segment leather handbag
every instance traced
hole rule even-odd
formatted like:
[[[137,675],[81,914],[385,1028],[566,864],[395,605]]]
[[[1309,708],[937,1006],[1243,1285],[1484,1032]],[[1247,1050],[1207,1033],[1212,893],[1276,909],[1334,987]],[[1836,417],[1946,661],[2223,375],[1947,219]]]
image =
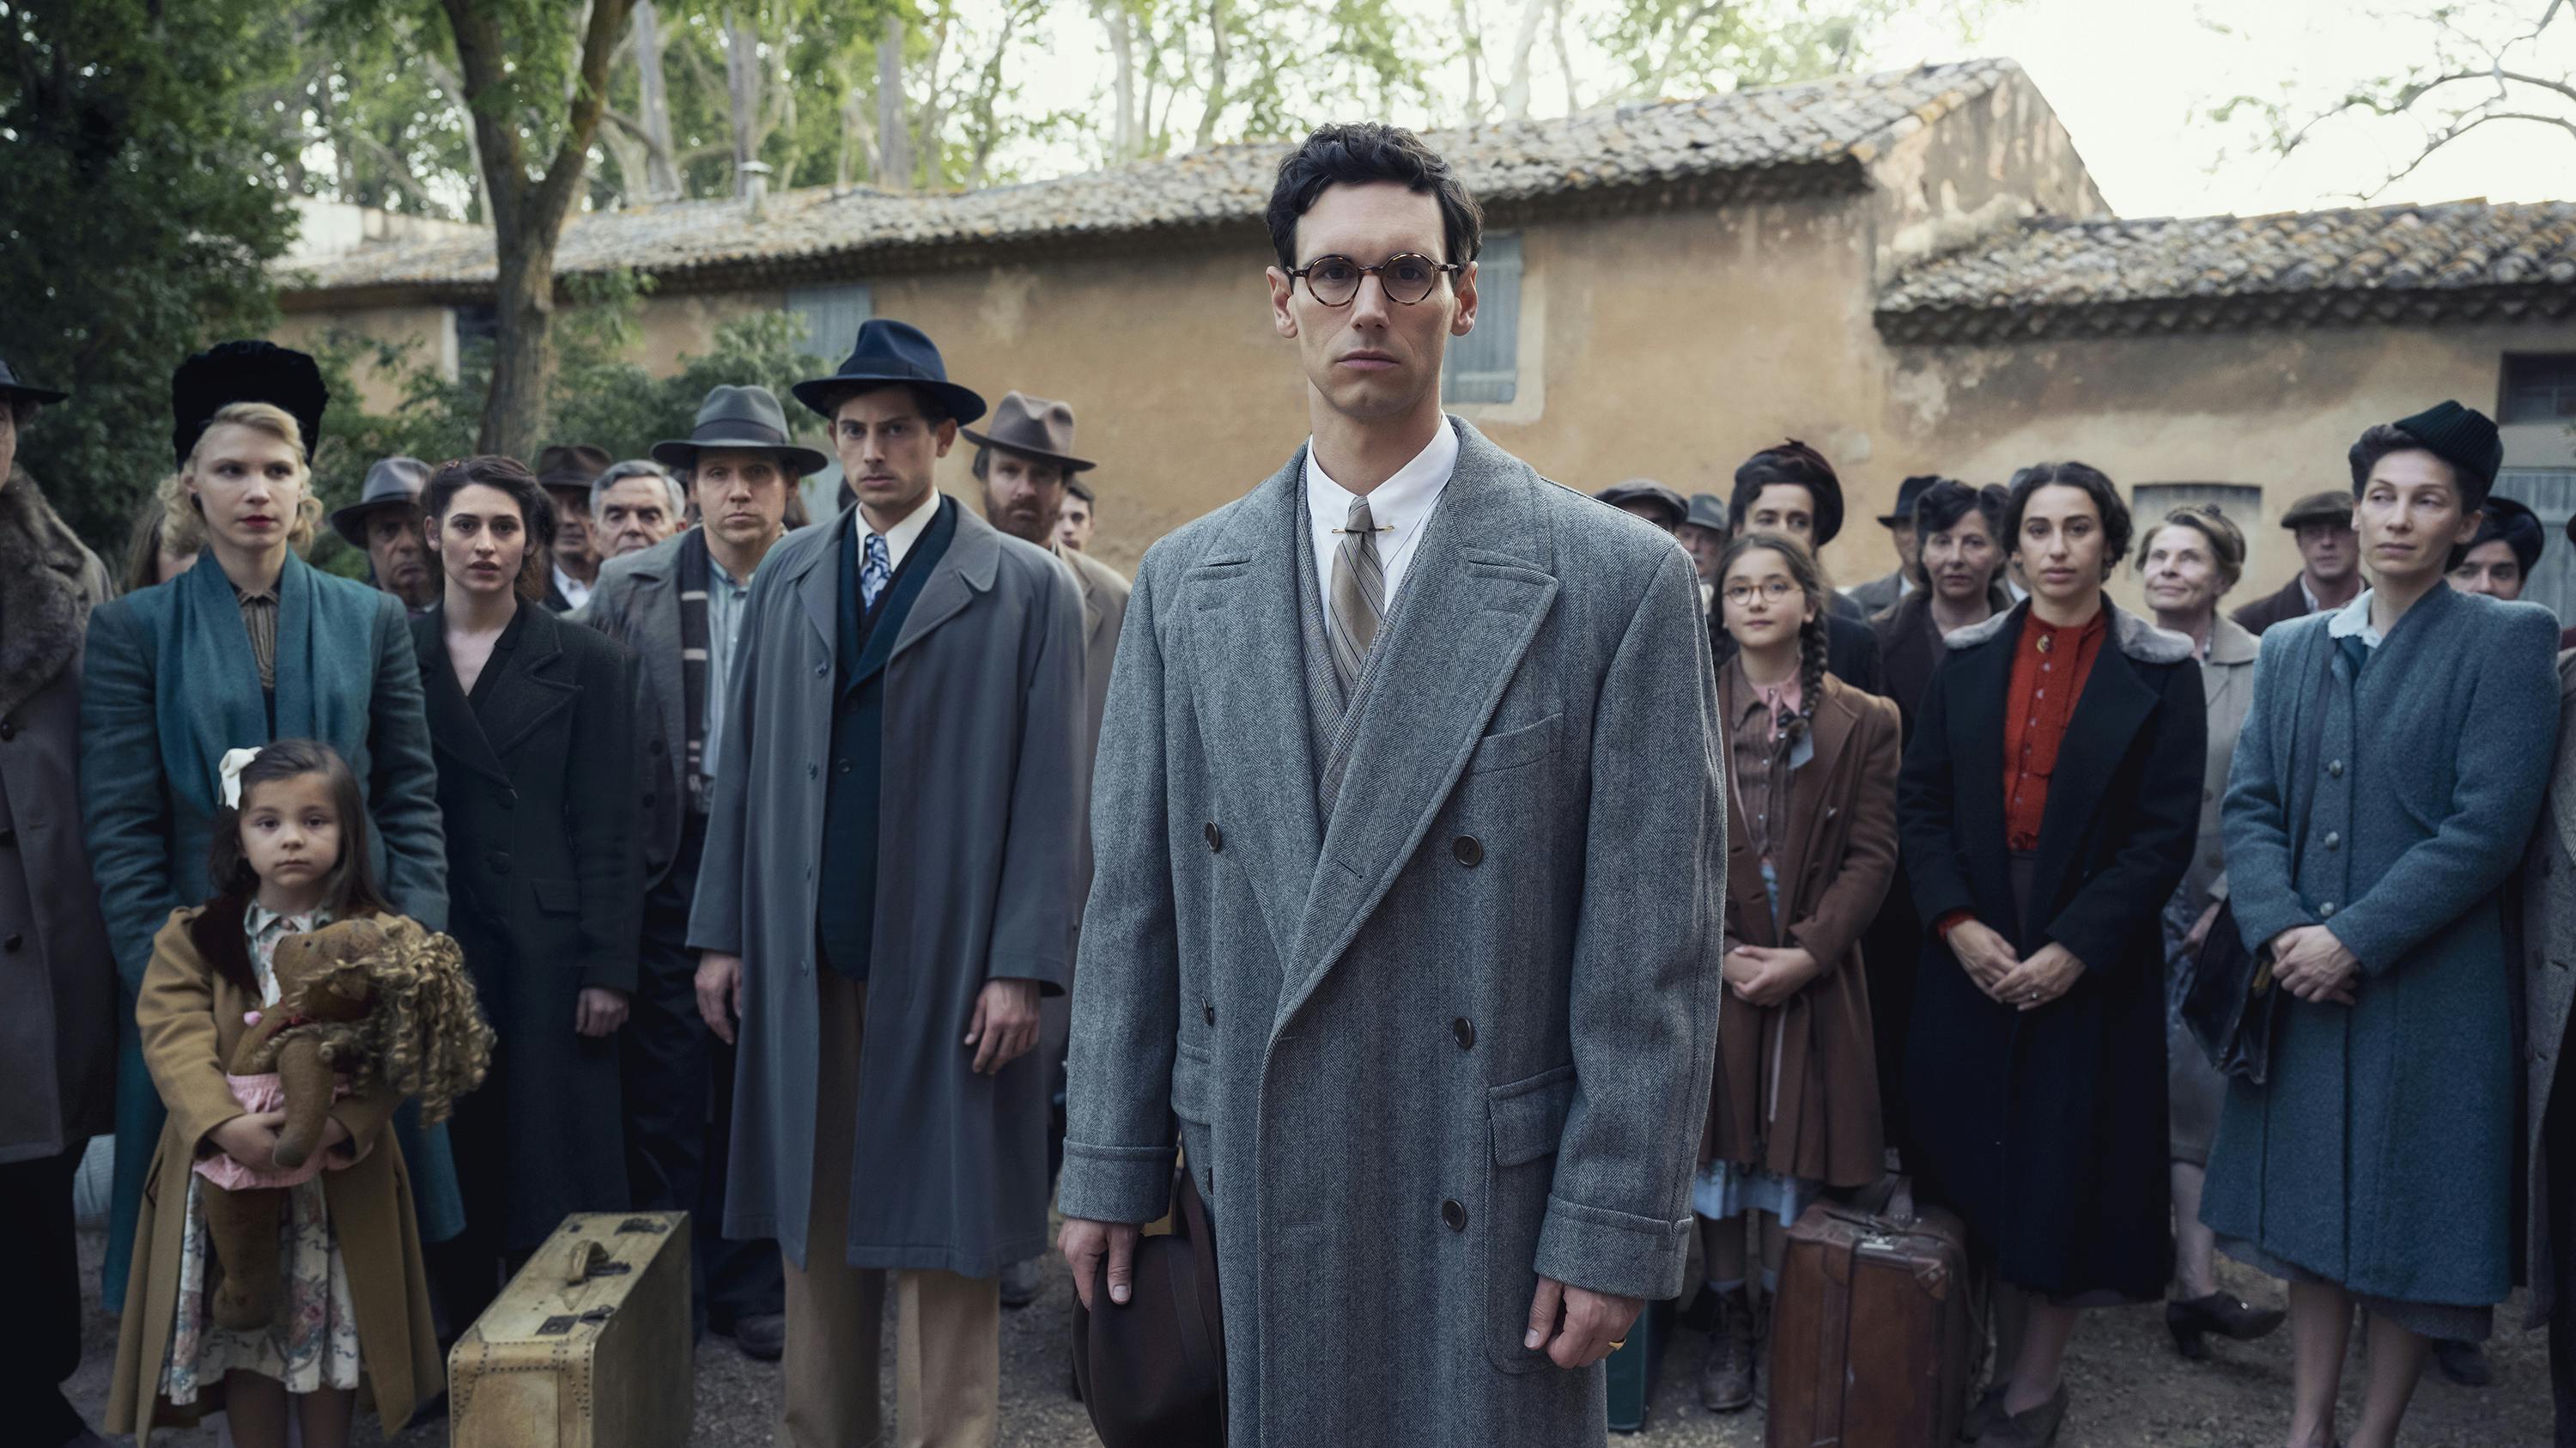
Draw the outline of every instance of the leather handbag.
[[[1184,1167],[1176,1172],[1171,1234],[1141,1237],[1133,1260],[1130,1301],[1122,1306],[1109,1301],[1106,1254],[1095,1269],[1091,1310],[1076,1304],[1073,1359],[1076,1386],[1104,1448],[1222,1448],[1226,1438],[1225,1361],[1213,1231],[1191,1173]]]
[[[2181,1008],[2183,1022],[2217,1071],[2259,1087],[2267,1083],[2275,1011],[2278,1000],[2268,945],[2258,952],[2247,949],[2236,923],[2232,900],[2223,902],[2196,957]],[[2331,645],[2319,681],[2303,714],[2296,764],[2311,769],[2318,753],[2327,703],[2324,683],[2331,675]],[[2316,790],[2312,785],[2302,808],[2290,875],[2295,885]]]

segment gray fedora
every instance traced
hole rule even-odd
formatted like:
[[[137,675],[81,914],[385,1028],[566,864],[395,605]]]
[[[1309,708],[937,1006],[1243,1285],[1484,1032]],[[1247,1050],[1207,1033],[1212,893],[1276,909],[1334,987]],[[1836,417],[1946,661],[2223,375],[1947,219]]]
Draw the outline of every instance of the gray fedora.
[[[1690,516],[1688,506],[1677,492],[1650,479],[1636,478],[1619,483],[1595,493],[1594,498],[1613,507],[1628,508],[1634,505],[1650,506],[1664,515],[1662,526],[1669,532]]]
[[[1690,497],[1686,514],[1683,520],[1685,524],[1707,528],[1722,533],[1730,532],[1731,528],[1728,505],[1725,501],[1711,493],[1696,493]]]
[[[961,428],[961,436],[979,445],[999,448],[1055,463],[1075,472],[1092,469],[1096,464],[1073,454],[1075,417],[1069,403],[1036,397],[1014,390],[1007,393],[993,411],[992,419],[983,432]]]
[[[367,471],[359,501],[336,510],[328,518],[334,531],[353,547],[367,548],[366,525],[368,516],[382,506],[398,503],[414,507],[432,471],[425,462],[406,456],[393,456],[377,460]]]
[[[708,448],[770,452],[787,462],[798,477],[822,471],[830,461],[821,451],[792,443],[782,407],[773,393],[763,386],[719,385],[711,389],[698,412],[690,438],[658,442],[649,450],[652,459],[670,468],[693,468],[699,451]]]

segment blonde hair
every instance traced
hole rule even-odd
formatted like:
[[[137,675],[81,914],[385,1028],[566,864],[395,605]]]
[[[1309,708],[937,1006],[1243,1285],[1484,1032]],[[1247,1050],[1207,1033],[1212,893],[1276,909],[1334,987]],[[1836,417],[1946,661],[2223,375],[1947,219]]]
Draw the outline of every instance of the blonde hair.
[[[164,510],[164,545],[177,541],[187,546],[171,548],[173,552],[196,552],[205,542],[204,521],[186,481],[194,473],[204,436],[220,425],[235,424],[265,432],[287,443],[293,451],[299,497],[286,541],[299,557],[308,557],[325,510],[314,488],[300,423],[284,409],[265,402],[247,401],[227,404],[214,414],[182,469],[162,482],[160,494]]]

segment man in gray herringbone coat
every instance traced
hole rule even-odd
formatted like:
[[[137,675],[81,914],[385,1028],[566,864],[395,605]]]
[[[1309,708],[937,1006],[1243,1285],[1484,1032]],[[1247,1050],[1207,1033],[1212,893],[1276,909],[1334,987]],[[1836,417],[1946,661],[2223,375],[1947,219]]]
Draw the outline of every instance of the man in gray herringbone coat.
[[[1231,1442],[1241,1448],[1599,1444],[1605,1438],[1603,1361],[1648,1300],[1679,1291],[1689,1224],[1688,1186],[1709,1090],[1718,1012],[1724,815],[1713,739],[1713,678],[1690,559],[1660,530],[1548,482],[1437,405],[1444,342],[1474,325],[1477,211],[1444,163],[1408,134],[1373,125],[1321,130],[1284,165],[1272,205],[1274,322],[1304,363],[1314,440],[1247,497],[1173,533],[1148,553],[1132,594],[1096,767],[1096,881],[1083,925],[1072,1041],[1063,1241],[1085,1295],[1105,1254],[1111,1299],[1123,1302],[1136,1229],[1170,1205],[1173,1120],[1215,1228]]]

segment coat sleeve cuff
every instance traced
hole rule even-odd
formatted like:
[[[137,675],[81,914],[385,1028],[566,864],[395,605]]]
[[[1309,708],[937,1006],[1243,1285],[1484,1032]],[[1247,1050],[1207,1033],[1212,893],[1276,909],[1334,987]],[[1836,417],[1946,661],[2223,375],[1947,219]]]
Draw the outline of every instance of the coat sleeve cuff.
[[[1670,1221],[1577,1204],[1551,1195],[1533,1266],[1539,1275],[1572,1286],[1607,1295],[1655,1301],[1676,1297],[1683,1287],[1690,1217]]]
[[[991,980],[1014,979],[1034,980],[1042,986],[1042,995],[1061,995],[1065,993],[1069,970],[1064,957],[1025,952],[996,952],[989,957],[986,979]]]
[[[1165,1216],[1172,1210],[1174,1149],[1170,1147],[1134,1147],[1096,1146],[1067,1140],[1058,1189],[1058,1211],[1065,1217],[1104,1222],[1143,1224]]]

